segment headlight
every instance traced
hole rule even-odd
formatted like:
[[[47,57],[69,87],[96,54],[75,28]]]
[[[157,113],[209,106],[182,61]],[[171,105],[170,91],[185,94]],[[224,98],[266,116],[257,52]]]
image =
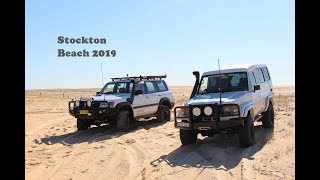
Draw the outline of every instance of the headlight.
[[[110,105],[106,102],[101,102],[103,103],[100,103],[99,107],[101,108],[105,108],[109,106]]]
[[[211,115],[213,111],[211,107],[207,106],[204,108],[204,114],[208,116],[210,116]]]
[[[71,102],[69,108],[71,110],[75,109],[74,108],[74,104],[75,103]]]
[[[75,103],[76,106],[78,107],[80,104],[81,103],[77,100]]]
[[[92,101],[89,100],[88,102],[87,100],[87,104],[90,108],[92,104]]]
[[[223,106],[222,111],[224,115],[238,115],[239,114],[238,107],[236,105],[233,105],[229,106]]]
[[[201,112],[200,108],[196,107],[194,108],[193,108],[192,112],[194,116],[200,116]]]
[[[178,117],[189,117],[189,108],[187,107],[179,107],[181,108],[177,108],[176,113]]]

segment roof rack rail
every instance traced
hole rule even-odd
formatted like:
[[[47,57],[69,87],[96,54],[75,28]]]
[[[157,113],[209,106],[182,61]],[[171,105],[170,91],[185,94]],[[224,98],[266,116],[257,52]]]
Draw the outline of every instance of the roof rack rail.
[[[132,80],[136,79],[145,80],[153,80],[165,78],[167,77],[166,73],[165,75],[149,76],[141,76],[143,75],[138,76],[134,76],[120,77],[112,78],[111,77],[112,81],[117,80]]]

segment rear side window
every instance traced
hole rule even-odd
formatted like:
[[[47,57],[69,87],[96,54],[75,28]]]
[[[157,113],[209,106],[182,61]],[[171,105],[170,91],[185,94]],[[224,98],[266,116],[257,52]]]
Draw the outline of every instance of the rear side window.
[[[263,83],[265,81],[262,70],[261,68],[257,68],[258,78],[260,79],[260,83]]]
[[[265,76],[265,80],[268,81],[270,80],[270,76],[267,68],[265,66],[263,69],[262,67],[264,78]]]
[[[148,81],[146,82],[145,82],[147,89],[148,93],[153,93],[157,91],[155,86],[153,82]]]
[[[254,85],[256,85],[255,76],[254,78],[254,74],[255,73],[251,72],[249,74],[249,81],[250,83],[249,90],[253,91],[254,87],[253,89]]]
[[[158,87],[158,89],[160,92],[167,91],[168,91],[167,85],[166,85],[164,81],[157,81],[155,82]]]

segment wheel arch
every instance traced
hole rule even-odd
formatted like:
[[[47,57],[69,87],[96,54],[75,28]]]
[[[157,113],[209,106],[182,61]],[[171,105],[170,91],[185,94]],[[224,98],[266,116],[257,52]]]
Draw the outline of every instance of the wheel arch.
[[[160,109],[161,105],[164,105],[169,107],[169,109],[172,109],[170,101],[170,99],[166,97],[163,98],[159,101],[158,110]]]
[[[244,106],[244,111],[242,116],[240,117],[247,117],[249,114],[252,118],[253,116],[253,106],[254,105],[251,104],[247,105],[245,108]]]
[[[133,117],[134,116],[132,107],[130,103],[128,102],[122,102],[116,105],[117,113],[122,110],[128,110],[131,116]]]
[[[271,102],[273,106],[274,104],[273,96],[267,96],[266,101],[266,106],[264,110],[264,112],[268,110],[270,103]]]

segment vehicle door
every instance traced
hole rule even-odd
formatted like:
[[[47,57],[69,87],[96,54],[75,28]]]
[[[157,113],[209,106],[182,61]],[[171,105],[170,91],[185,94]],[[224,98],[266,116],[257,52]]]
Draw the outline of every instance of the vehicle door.
[[[257,68],[260,78],[260,88],[261,88],[260,90],[262,107],[261,111],[263,112],[265,109],[267,103],[266,99],[267,101],[267,96],[269,95],[270,89],[269,85],[264,74],[263,75],[263,71],[262,68]]]
[[[273,90],[272,88],[272,86],[273,88],[272,83],[269,72],[268,71],[267,67],[263,67],[262,70],[263,70],[263,74],[265,78],[265,80],[267,84],[267,93],[270,94],[271,94]]]
[[[260,107],[259,109],[260,104],[259,99],[259,92],[260,94],[259,90],[254,91],[254,86],[258,84],[257,83],[255,76],[254,71],[250,71],[248,72],[249,84],[249,93],[250,93],[252,98],[253,112],[254,116],[258,115],[259,113],[258,114]]]
[[[142,116],[151,112],[148,111],[150,111],[146,105],[151,103],[149,97],[149,95],[147,93],[146,87],[144,82],[142,81],[135,85],[135,91],[140,90],[142,91],[142,94],[134,95],[134,99],[132,105],[133,107],[134,117]]]
[[[260,70],[259,69],[261,68],[258,68],[254,70],[254,74],[256,79],[256,83],[260,85],[260,89],[256,91],[258,95],[258,100],[257,113],[259,114],[263,112],[265,107],[265,94],[264,92],[266,87],[265,85],[263,76]]]
[[[160,99],[159,93],[155,84],[153,81],[145,81],[145,83],[147,91],[147,95],[148,103],[146,103],[146,104],[148,111],[149,114],[153,114],[157,112],[158,108],[158,106]]]
[[[155,84],[157,88],[158,92],[158,96],[159,102],[162,98],[166,97],[171,101],[169,102],[173,101],[171,97],[171,92],[169,91],[167,86],[165,82],[161,80],[157,81],[154,81]]]

